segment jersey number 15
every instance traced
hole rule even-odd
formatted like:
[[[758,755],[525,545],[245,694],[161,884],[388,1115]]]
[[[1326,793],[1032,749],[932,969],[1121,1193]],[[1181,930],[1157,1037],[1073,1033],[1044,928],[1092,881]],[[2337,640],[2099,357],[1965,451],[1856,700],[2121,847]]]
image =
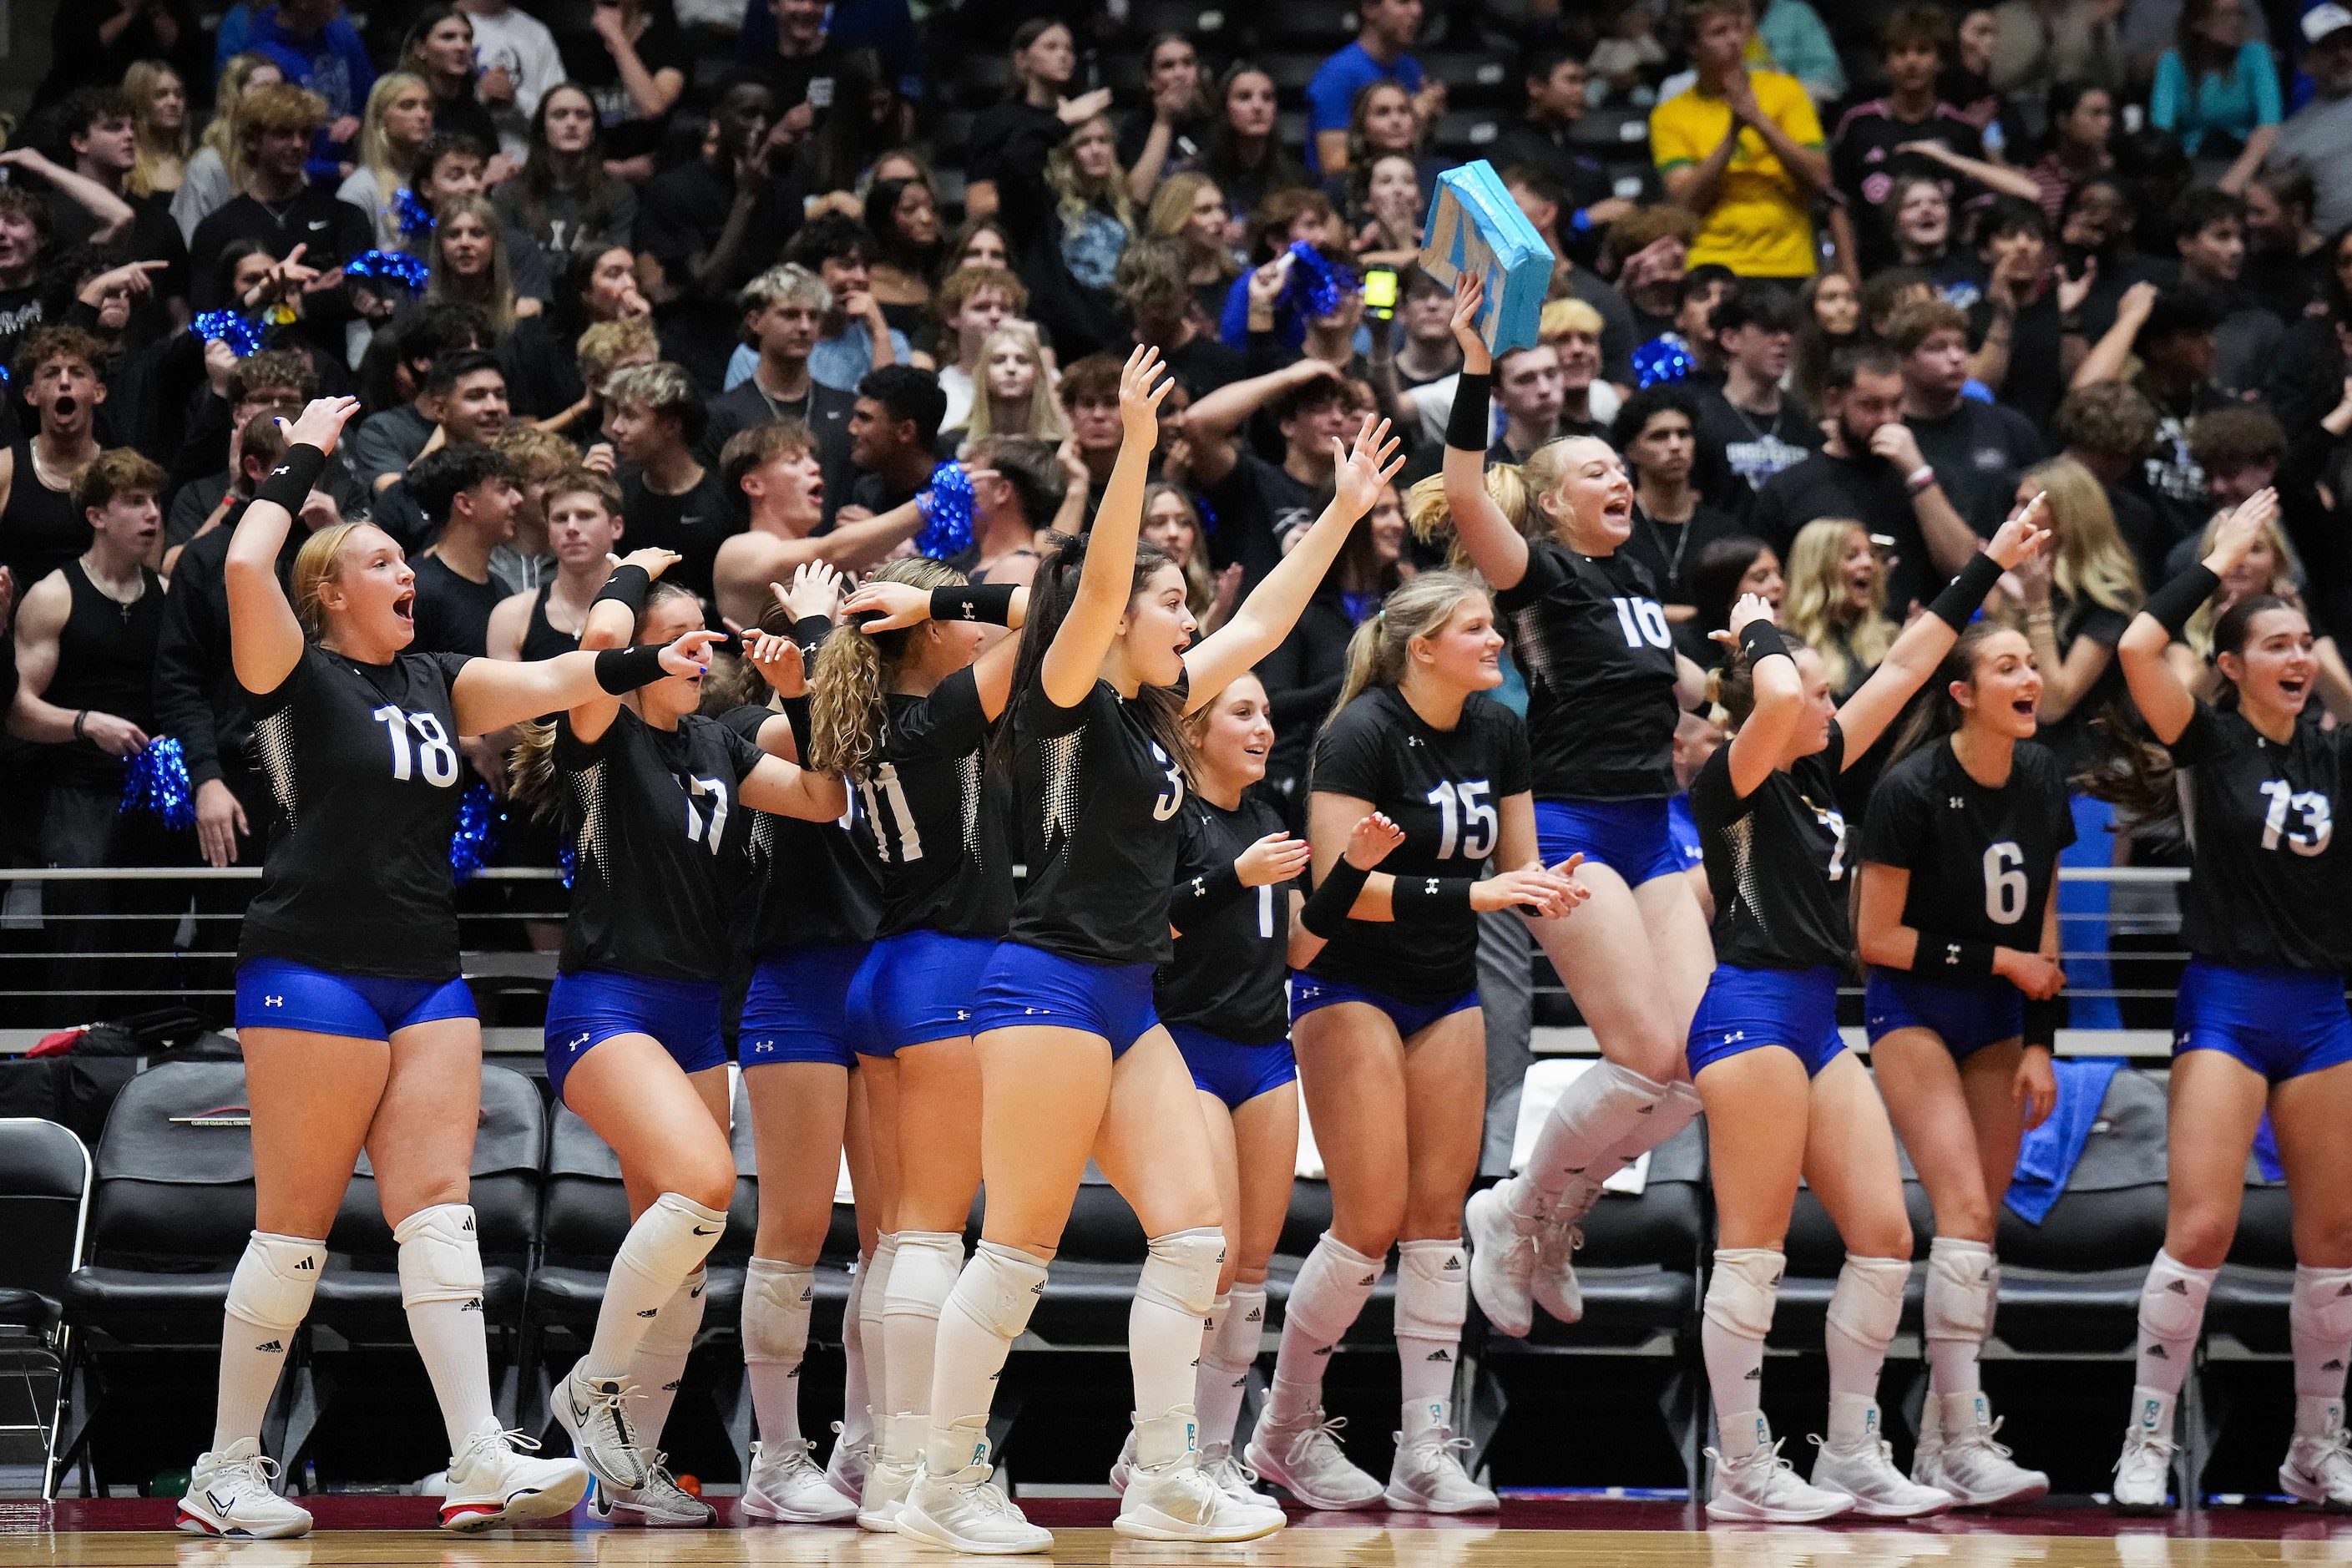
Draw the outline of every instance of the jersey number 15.
[[[1485,797],[1491,787],[1488,780],[1440,782],[1424,798],[1441,812],[1441,844],[1436,855],[1439,859],[1454,858],[1458,841],[1462,857],[1473,860],[1483,860],[1493,852],[1498,834],[1497,808]]]

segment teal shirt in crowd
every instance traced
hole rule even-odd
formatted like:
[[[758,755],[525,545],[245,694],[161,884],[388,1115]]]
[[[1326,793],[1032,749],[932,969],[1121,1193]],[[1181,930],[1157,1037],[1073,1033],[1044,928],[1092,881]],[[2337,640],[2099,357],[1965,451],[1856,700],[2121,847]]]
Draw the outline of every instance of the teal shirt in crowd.
[[[2208,71],[2191,92],[2185,66],[2178,47],[2167,49],[2158,61],[2151,97],[2150,124],[2176,133],[2188,153],[2195,156],[2208,132],[2224,132],[2243,142],[2256,128],[2282,122],[2281,95],[2274,62],[2266,44],[2250,40],[2242,47],[2230,75]]]

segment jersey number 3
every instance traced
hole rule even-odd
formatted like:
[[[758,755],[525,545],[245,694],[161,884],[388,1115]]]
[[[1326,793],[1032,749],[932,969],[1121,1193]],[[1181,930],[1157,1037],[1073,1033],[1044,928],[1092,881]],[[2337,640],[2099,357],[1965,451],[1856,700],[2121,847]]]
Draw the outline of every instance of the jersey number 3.
[[[387,727],[393,759],[393,778],[397,781],[409,781],[414,772],[421,772],[424,781],[436,787],[447,787],[456,782],[458,772],[458,754],[438,719],[431,713],[408,713],[391,704],[373,710],[370,717]],[[412,752],[410,735],[412,728],[421,742]]]

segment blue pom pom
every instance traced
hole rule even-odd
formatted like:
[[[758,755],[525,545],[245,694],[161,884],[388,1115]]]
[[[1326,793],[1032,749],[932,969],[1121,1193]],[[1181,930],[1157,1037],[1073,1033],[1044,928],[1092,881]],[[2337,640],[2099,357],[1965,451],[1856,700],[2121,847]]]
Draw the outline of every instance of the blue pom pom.
[[[468,785],[463,794],[450,847],[450,862],[457,881],[466,881],[485,865],[497,846],[499,814],[488,784],[478,781]]]
[[[393,205],[396,226],[402,235],[413,240],[431,234],[435,227],[435,217],[430,206],[407,187],[395,190]]]
[[[1288,247],[1294,261],[1284,285],[1280,302],[1313,318],[1331,315],[1338,310],[1347,296],[1361,289],[1360,279],[1352,268],[1333,263],[1314,247],[1301,240]]]
[[[959,464],[950,460],[936,466],[929,488],[917,499],[927,523],[914,542],[918,554],[942,561],[959,555],[971,547],[973,508],[973,494],[970,479]]]
[[[357,279],[394,284],[414,292],[423,290],[428,282],[429,269],[422,259],[405,253],[370,249],[345,265],[346,277]]]
[[[195,819],[192,785],[180,742],[167,735],[152,742],[146,749],[125,759],[123,792],[119,808],[121,812],[144,811],[156,816],[168,829],[182,830],[194,826]]]
[[[226,342],[237,359],[248,358],[263,350],[266,341],[263,328],[235,311],[216,310],[199,313],[194,320],[192,329],[200,342],[221,341]]]
[[[1644,388],[1662,384],[1680,382],[1691,375],[1696,367],[1685,343],[1678,335],[1669,331],[1633,350],[1632,358],[1639,386]]]

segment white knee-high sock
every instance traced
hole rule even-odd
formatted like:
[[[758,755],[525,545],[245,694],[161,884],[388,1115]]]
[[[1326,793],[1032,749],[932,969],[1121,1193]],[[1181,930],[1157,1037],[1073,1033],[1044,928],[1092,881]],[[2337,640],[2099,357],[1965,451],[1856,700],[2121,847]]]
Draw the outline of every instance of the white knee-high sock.
[[[1703,1308],[1702,1348],[1717,1415],[1723,1458],[1732,1462],[1755,1453],[1767,1434],[1761,1412],[1761,1380],[1766,1340],[1770,1329],[1786,1258],[1777,1248],[1717,1249]]]
[[[1318,1409],[1327,1359],[1360,1314],[1384,1270],[1385,1261],[1359,1253],[1326,1231],[1307,1258],[1289,1295],[1266,1415],[1276,1426],[1296,1425]]]
[[[725,1226],[726,1215],[675,1193],[665,1193],[636,1219],[617,1252],[608,1279],[592,1343],[579,1368],[583,1376],[599,1379],[625,1378],[645,1333],[688,1276],[699,1268]]]
[[[326,1242],[254,1231],[233,1275],[225,1311],[215,1426],[211,1452],[219,1453],[243,1438],[258,1438],[262,1421],[294,1339],[309,1310],[326,1256]]]
[[[2174,1404],[2191,1367],[2208,1296],[2218,1276],[2218,1268],[2194,1270],[2160,1249],[2144,1282],[2139,1305],[2134,1420],[2148,1435],[2169,1440],[2173,1430]]]
[[[1255,1362],[1262,1344],[1266,1294],[1265,1285],[1236,1283],[1214,1303],[1204,1334],[1194,1396],[1202,1445],[1233,1442],[1249,1372]]]
[[[466,1204],[432,1206],[407,1216],[394,1230],[403,1300],[412,1337],[436,1393],[455,1458],[486,1425],[496,1426],[488,1373],[483,1296],[484,1276],[478,1249],[475,1210]]]
[[[1668,1091],[1667,1088],[1606,1058],[1570,1082],[1543,1123],[1524,1173],[1507,1184],[1508,1206],[1515,1215],[1532,1216],[1551,1211],[1573,1187],[1589,1186],[1597,1193],[1599,1183],[1619,1167],[1602,1158],[1629,1139],[1638,1142]]]
[[[940,1315],[965,1262],[961,1237],[956,1233],[898,1232],[897,1246],[888,1278],[884,1329],[888,1340],[887,1364],[891,1420],[877,1426],[885,1457],[895,1463],[912,1464],[919,1458],[919,1441],[928,1421],[906,1418],[928,1416]]]
[[[761,1441],[770,1448],[802,1440],[798,1403],[801,1370],[806,1349],[813,1310],[814,1267],[755,1257],[748,1265],[742,1310],[742,1335],[747,1375]]]
[[[1223,1259],[1224,1243],[1222,1229],[1204,1227],[1153,1237],[1129,1312],[1129,1352],[1137,1417],[1147,1422],[1192,1406],[1205,1323],[1215,1297],[1215,1282]]]
[[[1998,1286],[1998,1265],[1990,1247],[1979,1241],[1939,1236],[1932,1240],[1925,1295],[1924,1325],[1931,1394],[1974,1394],[1979,1390],[1979,1359],[1981,1346],[1990,1331]]]
[[[869,1420],[877,1442],[888,1434],[892,1386],[888,1373],[887,1310],[890,1284],[897,1258],[898,1238],[895,1233],[879,1236],[871,1265],[871,1277],[859,1302],[861,1339],[866,1363],[866,1394]]]
[[[2352,1358],[2352,1270],[2326,1270],[2297,1266],[2290,1314],[2297,1405],[2296,1433],[2300,1436],[2322,1436],[2340,1423],[2348,1358]]]
[[[1012,1345],[1024,1329],[1047,1279],[1047,1265],[1017,1249],[985,1241],[979,1245],[958,1279],[940,1317],[924,1461],[926,1473],[943,1478],[987,1458],[986,1426],[997,1380]]]
[[[632,1413],[639,1444],[656,1447],[677,1394],[705,1312],[708,1269],[697,1268],[656,1313],[632,1358],[628,1380],[635,1386],[636,1410]]]
[[[1451,1425],[1451,1403],[1468,1300],[1466,1255],[1459,1240],[1418,1239],[1400,1243],[1399,1279],[1394,1305],[1395,1332],[1400,1363],[1403,1438],[1409,1442],[1426,1429]]]
[[[852,1279],[851,1289],[844,1308],[843,1334],[845,1365],[843,1415],[840,1425],[840,1448],[854,1450],[868,1447],[875,1441],[875,1431],[869,1412],[870,1383],[864,1349],[862,1300],[871,1275],[872,1255],[862,1253]]]
[[[1828,1307],[1825,1335],[1831,1396],[1827,1439],[1831,1446],[1846,1447],[1878,1436],[1876,1391],[1886,1351],[1898,1327],[1910,1268],[1907,1259],[1865,1258],[1848,1254]]]

